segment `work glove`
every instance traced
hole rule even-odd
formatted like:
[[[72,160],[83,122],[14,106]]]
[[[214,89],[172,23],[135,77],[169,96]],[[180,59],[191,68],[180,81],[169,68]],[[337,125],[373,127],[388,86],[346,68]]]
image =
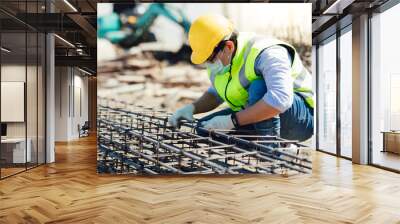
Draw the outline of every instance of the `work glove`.
[[[214,129],[229,130],[234,128],[234,125],[231,118],[231,115],[225,115],[221,116],[217,116],[209,120],[205,121],[204,120],[201,124],[205,129],[210,130]]]
[[[193,121],[194,120],[193,115],[194,109],[195,109],[193,104],[189,104],[179,109],[168,119],[168,123],[173,126],[176,127],[178,126],[178,122],[183,119],[185,119],[189,121]]]

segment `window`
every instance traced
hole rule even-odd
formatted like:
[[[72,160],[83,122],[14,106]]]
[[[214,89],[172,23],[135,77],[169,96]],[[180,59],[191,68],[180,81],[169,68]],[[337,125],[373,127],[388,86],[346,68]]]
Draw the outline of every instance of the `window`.
[[[32,28],[3,12],[0,12],[0,81],[1,99],[8,99],[8,101],[3,100],[0,106],[2,133],[2,142],[0,145],[0,179],[18,173],[45,163],[45,67],[44,69],[46,55],[45,50],[45,35],[36,29]],[[43,9],[41,6],[45,4],[44,0],[31,2],[23,1],[9,1],[5,2],[1,1],[0,7],[6,6],[16,10],[22,16],[26,13],[40,13]]]
[[[372,151],[371,158],[373,164],[393,169],[400,170],[400,150],[396,153],[391,152],[394,150],[388,151],[384,144],[384,136],[383,132],[400,131],[400,125],[400,71],[398,55],[400,51],[400,45],[398,41],[400,38],[400,33],[393,27],[398,27],[398,21],[400,21],[400,5],[397,5],[379,14],[375,14],[371,19],[371,23],[372,35],[371,39],[372,43],[371,54],[372,65],[371,78],[371,109],[370,113],[372,124],[371,123]],[[400,132],[397,136],[400,138]]]
[[[340,147],[341,155],[345,157],[352,158],[352,38],[351,25],[341,31],[340,42],[340,143]]]
[[[319,45],[318,52],[318,104],[317,108],[318,112],[318,149],[332,153],[336,153],[336,37],[335,35]]]
[[[314,95],[315,97],[317,93],[317,47],[316,45],[312,45],[312,67],[312,88]],[[310,146],[315,149],[316,147],[317,149],[316,140],[316,116],[316,112],[314,112],[314,130],[313,135],[311,140],[311,144]],[[315,102],[315,108],[318,108],[318,106]]]

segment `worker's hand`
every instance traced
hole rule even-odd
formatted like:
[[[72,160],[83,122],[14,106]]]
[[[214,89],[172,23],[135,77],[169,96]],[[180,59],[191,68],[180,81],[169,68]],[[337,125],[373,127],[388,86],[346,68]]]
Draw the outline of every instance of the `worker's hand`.
[[[217,116],[209,120],[205,121],[204,120],[201,124],[204,128],[209,130],[214,129],[218,129],[227,130],[235,128],[231,118],[231,115],[224,115],[222,116]]]
[[[194,121],[193,114],[195,108],[193,104],[189,104],[179,109],[168,119],[168,123],[175,127],[177,126],[179,121],[183,119],[185,119],[189,121]]]

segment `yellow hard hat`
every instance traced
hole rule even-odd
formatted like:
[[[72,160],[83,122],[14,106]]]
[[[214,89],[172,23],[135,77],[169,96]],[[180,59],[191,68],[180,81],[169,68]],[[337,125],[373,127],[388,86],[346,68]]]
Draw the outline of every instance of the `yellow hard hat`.
[[[209,58],[217,44],[225,38],[225,37],[230,35],[233,31],[233,23],[223,16],[219,15],[210,14],[206,14],[199,17],[193,22],[190,28],[188,36],[188,40],[191,48],[192,49],[191,60],[194,64],[201,64],[205,62]]]

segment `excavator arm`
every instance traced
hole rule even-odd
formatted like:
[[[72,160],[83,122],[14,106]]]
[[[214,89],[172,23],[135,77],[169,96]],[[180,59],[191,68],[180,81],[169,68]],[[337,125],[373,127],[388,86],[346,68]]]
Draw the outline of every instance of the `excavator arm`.
[[[154,37],[149,37],[148,31],[153,24],[155,20],[158,16],[163,16],[181,26],[186,33],[188,33],[190,28],[191,23],[187,18],[182,10],[175,8],[166,6],[164,3],[152,3],[142,15],[138,17],[134,24],[129,24],[127,31],[121,31],[121,22],[115,20],[115,14],[109,15],[108,18],[102,18],[99,23],[101,32],[99,36],[108,39],[112,42],[117,44],[126,49],[139,44],[146,41],[154,39]],[[111,28],[109,30],[103,25],[106,25]]]

